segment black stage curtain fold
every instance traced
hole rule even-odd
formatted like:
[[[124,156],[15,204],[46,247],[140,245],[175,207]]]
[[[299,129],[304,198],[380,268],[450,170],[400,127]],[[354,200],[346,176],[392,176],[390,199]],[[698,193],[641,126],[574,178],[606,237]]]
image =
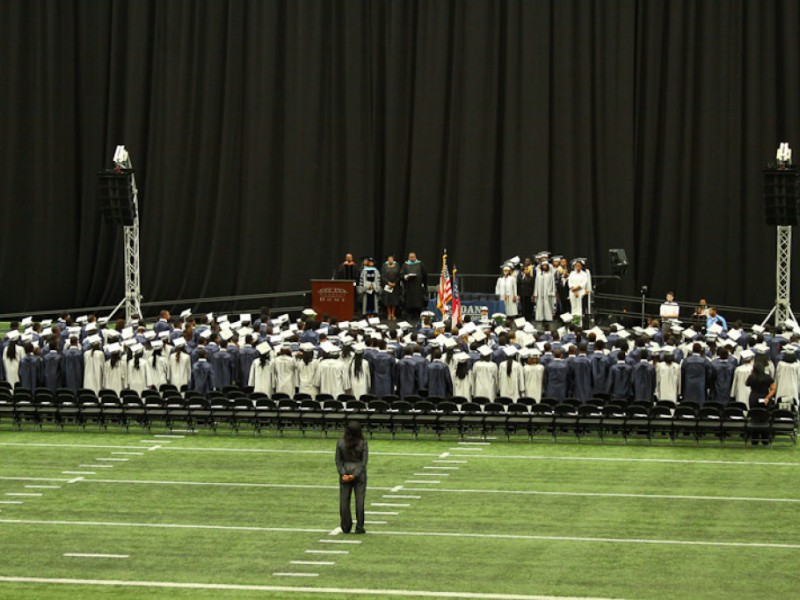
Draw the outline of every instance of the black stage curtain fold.
[[[783,140],[800,148],[800,5],[793,1],[709,0],[697,1],[617,0],[441,1],[293,0],[289,1],[153,0],[93,2],[8,0],[0,4],[2,134],[0,148],[3,189],[0,279],[0,313],[117,302],[122,296],[122,232],[100,221],[95,171],[109,166],[115,145],[125,143],[133,158],[140,190],[142,285],[146,300],[306,289],[308,277],[328,277],[344,253],[402,256],[413,248],[435,273],[444,246],[462,272],[493,273],[504,258],[545,249],[589,257],[594,274],[608,273],[607,248],[625,247],[633,264],[625,281],[605,289],[630,293],[647,284],[656,296],[673,288],[680,300],[771,307],[774,297],[775,230],[764,225],[760,172]]]

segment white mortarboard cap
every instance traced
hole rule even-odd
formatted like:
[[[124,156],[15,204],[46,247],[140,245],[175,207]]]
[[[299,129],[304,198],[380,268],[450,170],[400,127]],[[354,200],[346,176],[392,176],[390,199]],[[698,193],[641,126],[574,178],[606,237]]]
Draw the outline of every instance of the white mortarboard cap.
[[[685,329],[682,334],[687,339],[691,339],[697,335],[697,334],[691,327],[686,329]]]
[[[523,332],[530,334],[535,334],[536,330],[533,324],[528,322],[526,322],[523,328]]]
[[[48,327],[52,325],[52,319],[46,319],[41,321],[41,325],[44,327]]]
[[[370,334],[371,339],[381,340],[382,338],[381,334],[379,333],[374,333],[374,332]]]
[[[500,334],[507,332],[508,330],[501,326],[497,326],[495,330],[495,333],[499,335]]]
[[[26,336],[31,336],[33,332],[33,328],[32,327],[28,327],[24,330],[23,334]]]
[[[158,341],[153,341],[151,344],[151,349],[155,350],[159,350],[163,348],[163,343],[164,342],[156,340]]]
[[[471,333],[477,330],[477,327],[474,322],[471,322],[464,324],[461,329],[461,332]]]
[[[572,314],[570,313],[564,313],[560,315],[560,319],[565,323],[571,322],[572,318]]]
[[[107,346],[106,347],[106,351],[111,354],[115,353],[120,352],[122,348],[120,344],[118,343],[114,343]]]
[[[272,349],[269,343],[267,342],[262,342],[256,346],[256,350],[262,355],[266,355],[270,353]]]
[[[764,343],[760,343],[753,346],[753,349],[756,353],[761,354],[767,353],[769,350],[768,344]]]
[[[624,329],[620,329],[620,330],[616,332],[618,337],[622,339],[626,339],[630,337],[630,333],[626,330]]]
[[[368,328],[370,324],[369,323],[367,320],[363,319],[359,321],[358,322],[358,326],[363,329],[364,329]]]
[[[537,348],[533,348],[535,349],[531,349],[530,354],[532,356],[538,357],[541,356],[542,351]]]
[[[252,314],[243,313],[239,315],[239,321],[243,323],[248,323],[252,321]]]
[[[24,334],[21,339],[23,343],[31,342],[33,338],[32,339],[32,335],[28,333],[29,334]]]
[[[277,344],[280,344],[282,340],[282,335],[277,334],[279,335],[271,335],[269,339],[269,341],[273,346]]]
[[[782,353],[785,354],[792,354],[792,355],[796,353],[796,347],[792,345],[788,345],[782,349]]]
[[[762,334],[765,332],[765,328],[760,325],[756,324],[751,327],[753,332],[758,334]]]
[[[94,322],[90,323],[89,323],[85,326],[85,330],[88,332],[95,331],[97,328],[97,324]]]
[[[513,357],[517,352],[518,351],[516,347],[512,345],[508,345],[503,347],[503,350],[508,357]]]
[[[27,326],[32,324],[33,320],[34,319],[30,316],[23,318],[20,323],[21,326]]]
[[[643,331],[645,334],[652,338],[653,337],[657,334],[658,330],[654,327],[649,327]]]
[[[371,325],[376,325],[380,324],[380,319],[377,317],[372,317],[368,319],[368,324]]]
[[[454,359],[459,363],[464,363],[468,361],[469,360],[469,356],[467,353],[461,352],[454,355]]]
[[[353,348],[354,352],[359,353],[363,353],[366,349],[366,344],[360,342],[355,344],[354,343]]]
[[[280,345],[281,349],[291,349],[292,344],[288,341],[282,341]]]
[[[217,323],[220,324],[226,322],[228,322],[228,315],[218,315],[216,319]]]
[[[325,342],[319,347],[327,354],[334,354],[339,353],[340,349],[335,345],[329,342]]]
[[[118,331],[113,329],[108,329],[110,330],[106,330],[105,334],[108,339],[116,339],[120,337],[120,335]]]
[[[389,330],[389,326],[385,324],[379,324],[375,326],[378,331],[385,332]]]
[[[295,323],[291,323],[289,326],[289,330],[290,332],[294,332],[298,330],[298,325]]]
[[[487,336],[481,331],[477,331],[473,334],[472,338],[473,336],[474,341],[480,342],[486,339]]]
[[[186,341],[183,337],[179,337],[175,339],[174,339],[172,343],[174,347],[179,348],[177,347],[182,347],[186,345]]]
[[[248,327],[241,327],[238,332],[240,336],[247,336],[251,335],[255,332],[252,328]]]
[[[214,320],[214,314],[211,312],[206,314],[206,318],[209,322]]]
[[[273,320],[278,322],[281,323],[288,323],[290,319],[289,314],[285,313],[274,319]]]
[[[634,333],[639,336],[641,336],[645,331],[642,327],[638,326],[634,326],[632,329],[633,333]]]
[[[489,356],[492,354],[492,350],[489,346],[485,345],[483,345],[479,347],[478,352],[483,356]]]
[[[219,322],[219,326],[222,331],[226,330],[230,330],[232,328],[230,323],[227,321],[221,321],[223,322]]]
[[[445,327],[445,323],[441,321],[437,322],[434,322],[433,324],[433,328],[436,330],[444,329]]]
[[[134,332],[132,327],[125,327],[122,331],[121,336],[123,340],[125,340],[133,337],[134,336]]]
[[[151,340],[155,339],[157,335],[155,331],[151,330],[147,331],[146,331],[144,335],[145,339],[150,340]]]
[[[348,321],[339,321],[338,323],[338,327],[341,329],[348,329],[350,325],[350,322]]]
[[[567,330],[565,327],[561,327],[557,329],[557,332],[560,338],[566,335],[567,334]]]
[[[281,340],[287,340],[291,339],[294,335],[294,332],[290,330],[286,330],[281,332],[280,335]]]
[[[77,317],[75,321],[76,323],[81,324],[88,322],[88,317],[84,315]]]
[[[446,338],[444,342],[445,349],[446,348],[452,348],[457,347],[457,343],[455,339],[451,338]]]
[[[158,333],[158,338],[162,340],[166,340],[170,336],[170,332],[168,331],[162,331]]]
[[[303,316],[304,315],[309,316],[314,316],[318,313],[311,308],[307,308],[302,311]]]
[[[518,318],[513,321],[517,328],[523,328],[527,324],[527,320],[523,317]]]
[[[229,329],[224,329],[220,334],[220,336],[223,340],[228,341],[234,337],[234,335],[233,331]]]
[[[184,309],[180,314],[180,318],[185,319],[189,317],[192,313],[191,314],[191,309]]]
[[[749,360],[753,359],[755,355],[753,351],[749,350],[744,350],[741,354],[741,358],[746,361]]]
[[[87,342],[90,344],[98,344],[102,342],[102,340],[100,336],[96,334],[87,338]]]
[[[675,347],[668,345],[664,345],[661,349],[662,352],[671,354],[675,351]]]
[[[314,344],[313,344],[309,342],[304,342],[299,345],[299,349],[304,352],[313,351],[315,350]]]
[[[211,337],[212,333],[211,329],[206,329],[200,333],[200,337],[204,339],[208,339]]]
[[[67,330],[70,336],[78,336],[81,332],[81,328],[76,326],[72,326],[74,327],[69,327]]]
[[[134,355],[139,354],[143,352],[144,348],[142,345],[137,343],[131,346],[131,350]]]
[[[715,323],[706,329],[708,333],[718,334],[722,332],[723,330],[722,326],[716,323]]]
[[[241,329],[242,325],[241,321],[237,321],[229,323],[229,328],[235,331]]]
[[[122,341],[122,345],[126,347],[130,347],[138,343],[136,339],[132,338]]]
[[[98,318],[97,319],[97,323],[101,325],[104,325],[108,323],[110,319],[108,318],[110,317],[100,317]]]
[[[670,328],[671,332],[675,334],[681,334],[684,329],[684,328],[679,325],[673,324],[672,324]]]

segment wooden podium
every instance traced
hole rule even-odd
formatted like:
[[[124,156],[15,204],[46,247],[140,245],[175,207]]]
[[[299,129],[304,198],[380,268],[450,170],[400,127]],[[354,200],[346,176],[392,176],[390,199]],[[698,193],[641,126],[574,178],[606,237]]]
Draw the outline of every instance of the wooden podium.
[[[319,316],[326,315],[336,318],[340,321],[350,321],[354,313],[355,284],[353,280],[311,279],[312,299],[312,308]]]

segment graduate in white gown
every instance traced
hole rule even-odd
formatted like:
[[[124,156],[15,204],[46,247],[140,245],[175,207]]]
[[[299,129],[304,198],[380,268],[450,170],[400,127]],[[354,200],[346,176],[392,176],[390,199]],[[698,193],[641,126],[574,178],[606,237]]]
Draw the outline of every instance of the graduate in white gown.
[[[123,389],[127,389],[126,381],[127,377],[127,369],[125,361],[122,357],[122,350],[119,344],[114,343],[106,348],[110,353],[109,359],[105,362],[103,378],[104,385],[104,389],[114,390],[119,395]]]
[[[681,370],[680,365],[674,362],[672,353],[666,353],[661,361],[656,364],[656,379],[655,396],[660,400],[670,400],[677,403],[678,401],[681,389]]]
[[[274,389],[273,380],[273,369],[270,360],[272,352],[270,345],[264,341],[255,348],[259,353],[259,357],[251,365],[248,381],[248,385],[253,388],[253,392],[263,393],[269,396],[273,394]]]
[[[583,297],[591,292],[591,281],[588,272],[583,270],[583,264],[580,260],[576,260],[573,266],[573,270],[568,277],[567,284],[569,291],[570,306],[573,317],[583,317]]]
[[[150,365],[143,355],[144,349],[139,343],[131,347],[133,357],[128,360],[127,379],[128,389],[134,390],[140,395],[146,389],[150,389],[153,385],[153,380]]]
[[[338,358],[339,352],[339,348],[332,344],[327,343],[320,346],[323,353],[316,374],[315,385],[321,394],[329,394],[335,399],[345,393],[346,377],[343,364]]]
[[[347,391],[357,399],[371,391],[371,377],[369,364],[364,357],[366,347],[362,342],[353,346],[354,353],[353,360],[344,367],[347,374],[347,379],[345,385]]]
[[[493,401],[497,395],[498,377],[498,366],[491,360],[492,354],[492,349],[488,346],[484,345],[479,348],[479,352],[481,359],[473,365],[472,373],[473,377],[473,396],[486,397]]]
[[[498,395],[515,400],[525,395],[525,385],[523,371],[523,367],[517,359],[517,348],[511,345],[502,347],[507,356],[507,360],[498,366]]]
[[[169,367],[167,359],[163,354],[163,342],[158,340],[151,343],[152,353],[148,360],[152,378],[152,384],[156,390],[160,389],[162,385],[169,383]]]
[[[753,370],[754,358],[754,353],[750,350],[746,350],[741,353],[742,364],[735,369],[731,387],[731,400],[735,402],[741,402],[748,406],[751,389],[746,383]]]
[[[168,358],[168,364],[169,382],[180,390],[184,385],[188,387],[191,377],[191,357],[185,351],[185,340],[182,338],[178,338],[174,341],[175,347],[172,353]]]
[[[548,261],[543,260],[538,270],[534,286],[535,318],[536,321],[553,321],[553,312],[556,301],[556,287],[553,272]]]
[[[104,387],[103,377],[105,365],[105,355],[100,346],[100,340],[92,342],[89,349],[84,354],[84,388],[89,389],[97,393]]]
[[[794,406],[798,398],[798,393],[800,390],[800,362],[797,361],[794,348],[783,348],[783,358],[777,363],[775,376],[776,392],[775,396],[779,403],[783,402]]]
[[[3,353],[3,362],[5,377],[6,381],[11,385],[12,389],[19,381],[19,367],[21,360],[25,353],[23,346],[15,341],[19,336],[17,331],[15,339],[9,342]]]
[[[272,362],[274,393],[282,393],[293,397],[295,392],[296,378],[296,371],[297,367],[296,360],[291,353],[291,344],[285,341],[281,346],[279,353]]]
[[[465,353],[460,353],[455,356],[456,364],[455,371],[452,378],[453,386],[453,395],[463,397],[470,401],[473,395],[473,381],[469,363],[469,355]]]
[[[314,345],[307,342],[300,345],[300,349],[303,355],[297,359],[297,385],[299,393],[308,394],[314,399],[320,390],[316,387],[315,383],[319,361],[314,358]]]
[[[540,362],[538,351],[528,351],[526,354],[526,363],[523,369],[523,376],[526,396],[532,398],[538,402],[541,401],[543,388],[545,367]]]
[[[510,317],[518,315],[517,304],[518,297],[517,294],[517,281],[516,277],[512,275],[511,265],[503,265],[502,274],[497,280],[495,292],[499,299],[505,302],[506,309],[505,314]]]

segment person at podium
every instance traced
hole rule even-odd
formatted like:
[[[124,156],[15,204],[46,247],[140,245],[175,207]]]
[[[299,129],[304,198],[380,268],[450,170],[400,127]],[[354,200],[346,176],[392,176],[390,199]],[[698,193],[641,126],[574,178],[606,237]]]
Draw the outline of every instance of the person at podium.
[[[358,281],[359,274],[357,266],[351,253],[347,253],[343,262],[336,268],[336,278],[342,280],[351,280],[354,282]]]

